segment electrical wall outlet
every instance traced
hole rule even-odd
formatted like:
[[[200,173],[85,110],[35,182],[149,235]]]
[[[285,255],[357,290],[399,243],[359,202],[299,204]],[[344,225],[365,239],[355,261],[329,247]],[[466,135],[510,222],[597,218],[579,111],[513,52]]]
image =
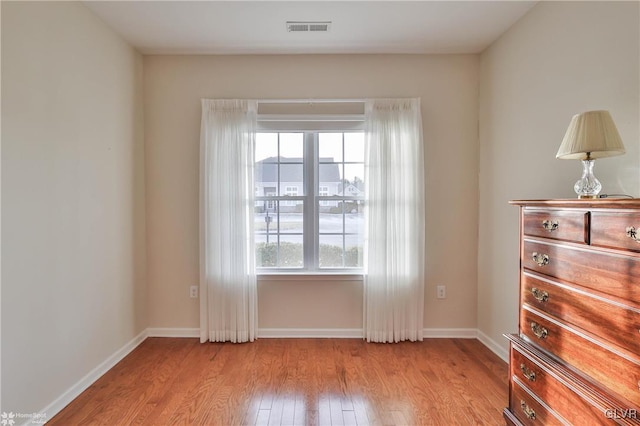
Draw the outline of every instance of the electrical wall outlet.
[[[443,285],[439,285],[436,287],[437,291],[437,298],[440,299],[445,299],[446,297],[446,287]]]
[[[194,285],[190,287],[190,297],[193,298],[198,298],[199,288],[199,287]]]

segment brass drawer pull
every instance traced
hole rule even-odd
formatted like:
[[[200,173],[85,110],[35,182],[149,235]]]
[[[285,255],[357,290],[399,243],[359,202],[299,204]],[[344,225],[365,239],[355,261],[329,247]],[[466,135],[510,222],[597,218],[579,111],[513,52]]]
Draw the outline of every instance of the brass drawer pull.
[[[521,399],[520,405],[522,410],[527,418],[531,420],[535,420],[536,416],[535,411],[527,405],[525,401]]]
[[[550,260],[549,256],[546,254],[539,253],[535,252],[533,252],[532,257],[533,260],[541,267],[549,264],[549,260]]]
[[[534,298],[541,302],[547,302],[549,298],[549,296],[548,292],[539,289],[535,287],[531,289],[531,293],[533,294]]]
[[[521,371],[525,378],[526,378],[530,381],[534,382],[536,379],[536,373],[533,371],[527,368],[525,364],[521,362],[520,369]]]
[[[640,243],[640,229],[638,229],[632,226],[626,228],[626,235],[638,243]]]
[[[536,337],[540,339],[545,339],[548,335],[548,330],[535,322],[531,322],[531,328]]]
[[[558,229],[559,225],[558,221],[544,220],[542,223],[543,228],[547,231],[550,232],[556,231]]]

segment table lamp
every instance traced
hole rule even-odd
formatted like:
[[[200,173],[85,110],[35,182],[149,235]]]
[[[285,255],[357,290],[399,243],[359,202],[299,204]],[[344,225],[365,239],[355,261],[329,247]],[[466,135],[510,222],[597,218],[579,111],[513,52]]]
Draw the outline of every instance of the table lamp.
[[[617,129],[609,112],[601,110],[584,112],[573,116],[556,156],[559,159],[582,159],[583,171],[582,177],[574,184],[574,189],[579,198],[597,198],[602,186],[593,173],[594,159],[625,154],[625,149]]]

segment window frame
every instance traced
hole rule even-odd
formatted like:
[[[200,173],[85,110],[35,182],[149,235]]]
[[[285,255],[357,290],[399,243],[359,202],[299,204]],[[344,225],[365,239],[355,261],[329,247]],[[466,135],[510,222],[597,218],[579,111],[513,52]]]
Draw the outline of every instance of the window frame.
[[[346,232],[344,200],[354,200],[366,203],[364,195],[358,197],[345,195],[344,177],[341,182],[343,195],[320,195],[319,168],[320,163],[319,150],[319,134],[324,133],[342,133],[342,161],[336,164],[343,165],[353,163],[345,160],[344,133],[363,133],[362,126],[356,126],[355,128],[330,130],[325,128],[297,130],[259,129],[257,133],[303,133],[303,176],[304,182],[298,188],[298,194],[302,188],[302,195],[286,195],[287,190],[286,185],[282,195],[270,196],[255,196],[256,202],[277,203],[283,203],[289,201],[303,201],[303,266],[298,268],[282,267],[263,267],[256,265],[255,270],[257,275],[290,275],[294,276],[319,275],[352,276],[364,276],[364,265],[353,267],[346,266],[340,267],[320,267],[320,203],[327,203],[333,200],[342,201],[342,233],[336,235],[342,235],[342,261],[345,265],[345,253],[346,235],[360,235]],[[281,235],[279,227],[279,219],[280,209],[277,209],[278,242]],[[278,149],[278,165],[288,163],[281,163],[280,152]],[[278,170],[278,188],[281,188],[280,173]],[[279,263],[280,249],[275,263]],[[330,232],[323,235],[332,235]]]

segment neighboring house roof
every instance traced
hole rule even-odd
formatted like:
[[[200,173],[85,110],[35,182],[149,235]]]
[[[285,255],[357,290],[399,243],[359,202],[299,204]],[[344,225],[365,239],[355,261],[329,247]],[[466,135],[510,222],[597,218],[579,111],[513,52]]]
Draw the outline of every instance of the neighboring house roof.
[[[347,193],[346,195],[352,196],[357,195],[361,195],[363,192],[363,190],[357,187],[359,186],[363,186],[360,184],[356,186],[352,184],[348,184],[337,194],[340,195],[345,195],[345,193]]]
[[[280,182],[298,182],[302,183],[304,181],[303,176],[302,158],[292,158],[280,157],[280,164],[285,166],[280,169]],[[255,182],[278,182],[277,157],[270,157],[256,163],[255,172]],[[338,164],[332,163],[328,164],[323,164],[319,171],[319,182],[341,182]],[[320,158],[320,162],[331,162],[334,158]],[[287,163],[293,163],[297,166],[287,166]]]
[[[364,182],[360,179],[356,178],[356,179],[355,183],[348,183],[350,182],[342,183],[339,187],[339,191],[340,191],[339,195],[342,195],[344,191],[355,193],[359,194],[364,193]]]

